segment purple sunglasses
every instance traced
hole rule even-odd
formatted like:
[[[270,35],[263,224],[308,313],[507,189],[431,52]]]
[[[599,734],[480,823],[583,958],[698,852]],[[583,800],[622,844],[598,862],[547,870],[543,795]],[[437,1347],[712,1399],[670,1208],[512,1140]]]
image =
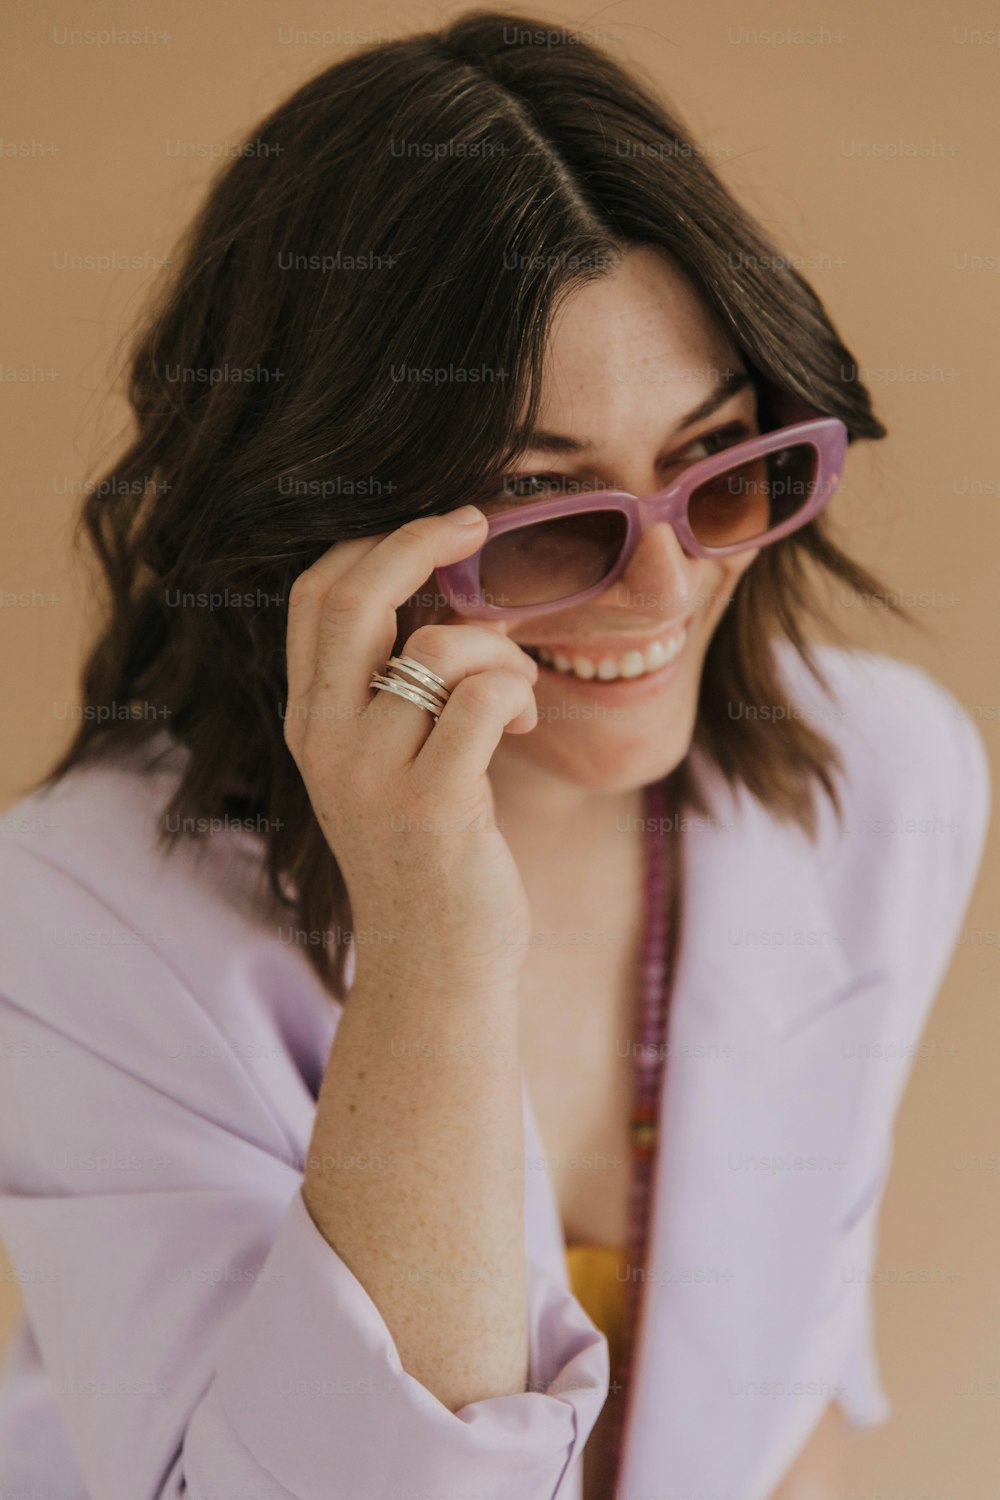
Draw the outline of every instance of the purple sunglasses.
[[[781,426],[691,464],[678,479],[656,493],[640,497],[618,489],[578,493],[489,515],[487,536],[481,547],[467,558],[435,569],[435,578],[454,612],[477,618],[513,618],[560,610],[604,592],[625,570],[643,533],[653,525],[669,521],[688,557],[723,557],[776,542],[814,519],[831,498],[841,475],[849,434],[842,420],[821,416],[791,393],[772,390]]]

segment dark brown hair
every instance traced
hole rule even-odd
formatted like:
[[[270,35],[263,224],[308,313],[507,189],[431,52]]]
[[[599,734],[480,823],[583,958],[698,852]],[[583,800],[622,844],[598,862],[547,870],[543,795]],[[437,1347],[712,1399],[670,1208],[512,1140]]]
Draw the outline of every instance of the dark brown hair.
[[[191,753],[162,823],[164,848],[173,847],[182,821],[253,815],[261,825],[268,882],[306,934],[351,929],[346,889],[283,737],[285,606],[293,579],[337,540],[389,531],[420,514],[444,512],[479,494],[516,456],[518,431],[536,415],[546,334],[560,299],[638,245],[658,246],[680,264],[744,358],[758,388],[762,431],[776,390],[844,421],[852,441],[885,436],[852,360],[815,293],[725,189],[680,123],[641,80],[567,29],[502,12],[471,11],[437,30],[376,45],[325,69],[267,117],[219,173],[131,347],[128,390],[136,431],[126,451],[86,498],[79,528],[96,553],[111,608],[83,671],[84,718],[46,784],[91,758],[124,749],[168,726]],[[871,600],[910,617],[877,580],[832,543],[825,516],[761,554],[744,574],[706,652],[695,738],[731,784],[741,782],[772,811],[814,833],[813,782],[839,806],[831,771],[840,765],[835,748],[801,717],[729,716],[727,704],[788,705],[772,649],[783,632],[822,683],[801,626],[808,613],[830,626],[805,567],[807,560]],[[309,945],[309,957],[331,995],[344,999],[345,943]],[[691,809],[707,812],[685,762],[670,775],[671,791]],[[411,368],[478,371],[480,378],[398,379]],[[397,652],[423,612],[401,611]]]

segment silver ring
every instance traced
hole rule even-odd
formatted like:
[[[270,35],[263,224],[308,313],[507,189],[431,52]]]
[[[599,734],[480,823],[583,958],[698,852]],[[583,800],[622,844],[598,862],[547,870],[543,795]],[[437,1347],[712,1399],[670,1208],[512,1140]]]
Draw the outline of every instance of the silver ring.
[[[410,657],[393,656],[387,664],[387,674],[373,673],[369,683],[371,689],[391,692],[427,711],[436,721],[450,694],[441,677]],[[408,672],[417,682],[407,681],[403,674]]]
[[[431,690],[442,693],[446,701],[449,692],[444,679],[410,656],[394,656],[389,659],[387,667],[391,675],[395,675],[391,669],[396,668],[416,679],[419,684]]]
[[[389,691],[425,709],[437,720],[443,704],[415,686],[375,673],[368,685],[373,689]]]

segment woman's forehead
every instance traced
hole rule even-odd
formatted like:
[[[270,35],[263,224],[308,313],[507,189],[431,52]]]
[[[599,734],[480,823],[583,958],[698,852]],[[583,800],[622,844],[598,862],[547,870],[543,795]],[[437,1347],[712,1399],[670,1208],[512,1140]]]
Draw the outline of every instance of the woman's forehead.
[[[536,428],[561,433],[583,421],[588,426],[601,412],[615,421],[626,410],[648,401],[676,411],[677,419],[711,394],[727,373],[745,369],[745,362],[690,279],[669,261],[643,247],[630,252],[614,270],[567,293],[554,317],[544,354]]]

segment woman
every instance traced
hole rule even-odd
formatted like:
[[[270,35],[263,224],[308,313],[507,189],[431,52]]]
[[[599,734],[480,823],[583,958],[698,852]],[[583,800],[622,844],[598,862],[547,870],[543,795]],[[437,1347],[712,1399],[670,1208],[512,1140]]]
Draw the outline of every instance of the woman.
[[[980,857],[989,797],[982,742],[950,694],[921,671],[879,655],[805,644],[803,620],[823,617],[806,561],[879,603],[893,602],[834,542],[827,513],[847,443],[885,433],[820,301],[730,197],[664,106],[599,50],[521,17],[477,11],[431,33],[375,47],[323,72],[273,113],[214,184],[131,364],[136,438],[84,512],[110,590],[110,618],[86,666],[84,717],[66,757],[6,818],[0,1233],[19,1273],[27,1309],[0,1388],[6,1483],[60,1497],[489,1495],[514,1500],[706,1492],[756,1499],[835,1493],[836,1425],[883,1420],[866,1275],[904,1075],[864,1061],[884,1039],[917,1041],[955,942]],[[906,816],[950,824],[919,851],[885,837],[885,822]]]

